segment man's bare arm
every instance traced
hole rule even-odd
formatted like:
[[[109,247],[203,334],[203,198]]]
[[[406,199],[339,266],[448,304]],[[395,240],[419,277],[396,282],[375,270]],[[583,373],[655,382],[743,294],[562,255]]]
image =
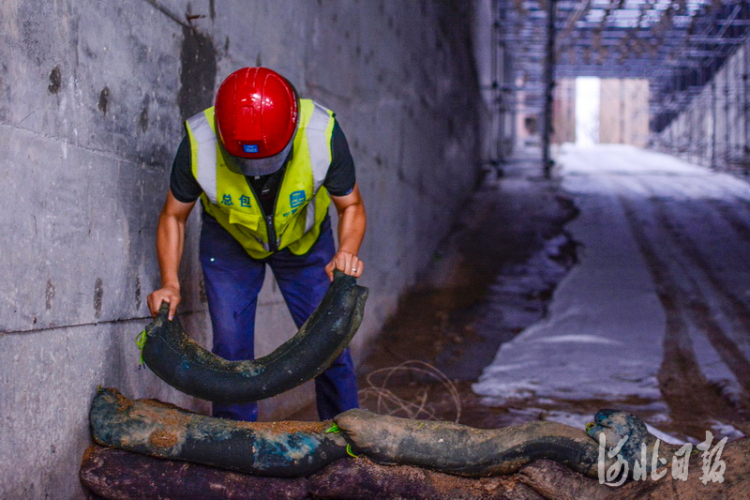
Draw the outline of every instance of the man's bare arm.
[[[162,302],[169,302],[169,319],[172,319],[181,300],[178,272],[184,247],[186,221],[196,202],[186,203],[181,202],[169,191],[158,222],[156,244],[157,254],[161,275],[161,288],[150,294],[147,300],[152,316],[157,315]]]
[[[330,196],[338,213],[339,219],[338,227],[339,247],[334,257],[326,267],[326,271],[330,279],[333,280],[333,270],[338,269],[346,274],[359,277],[363,274],[364,264],[357,256],[366,230],[366,216],[364,204],[357,183],[350,194],[340,197]]]

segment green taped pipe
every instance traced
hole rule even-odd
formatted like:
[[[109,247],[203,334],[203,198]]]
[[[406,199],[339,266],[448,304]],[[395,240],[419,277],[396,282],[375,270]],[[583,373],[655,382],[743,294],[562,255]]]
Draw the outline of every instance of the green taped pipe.
[[[142,353],[145,364],[166,383],[187,394],[210,401],[225,403],[242,403],[268,398],[289,390],[321,374],[346,347],[356,332],[362,320],[368,289],[356,284],[356,278],[335,270],[334,280],[319,306],[295,335],[269,355],[255,360],[229,361],[210,352],[188,337],[176,315],[172,321],[167,320],[168,307],[164,303],[156,320],[146,328],[146,339]]]

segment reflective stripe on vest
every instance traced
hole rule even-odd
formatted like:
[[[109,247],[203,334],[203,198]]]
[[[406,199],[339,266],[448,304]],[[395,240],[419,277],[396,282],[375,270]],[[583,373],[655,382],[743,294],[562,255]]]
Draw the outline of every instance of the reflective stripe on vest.
[[[197,166],[205,165],[207,168],[198,168],[196,179],[212,203],[217,204],[216,187],[217,187],[216,176],[216,165],[217,137],[207,120],[204,111],[188,119],[188,132],[194,136],[195,143],[199,145],[197,152]]]
[[[314,190],[316,194],[325,180],[331,161],[330,145],[323,141],[317,140],[308,132],[308,148],[313,170]],[[327,109],[313,102],[314,106],[308,127],[308,131],[312,129],[320,129],[316,132],[324,134],[329,120],[329,114]],[[305,232],[311,231],[316,219],[316,213],[315,202],[307,203],[306,210],[306,221]]]

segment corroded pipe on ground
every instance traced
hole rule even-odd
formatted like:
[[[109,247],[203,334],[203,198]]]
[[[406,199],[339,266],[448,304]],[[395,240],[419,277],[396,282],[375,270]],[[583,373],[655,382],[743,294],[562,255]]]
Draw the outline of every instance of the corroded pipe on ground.
[[[504,428],[484,430],[449,422],[424,421],[379,415],[360,409],[354,409],[335,416],[334,421],[356,450],[377,462],[412,465],[446,473],[469,477],[481,477],[515,473],[522,467],[538,459],[552,460],[589,477],[597,477],[600,473],[616,464],[618,455],[627,465],[623,472],[632,477],[638,461],[643,470],[650,473],[652,465],[651,458],[656,446],[659,457],[669,463],[680,447],[660,442],[647,431],[646,425],[638,418],[626,412],[606,409],[598,412],[586,431],[555,422],[539,421]],[[608,451],[616,446],[627,437],[617,456],[610,457]],[[599,434],[606,436],[605,448],[600,449]]]
[[[602,410],[596,416],[596,422],[588,425],[588,432],[555,422],[534,422],[498,429],[483,430],[453,423],[415,420],[379,415],[360,409],[346,411],[327,423],[285,422],[250,423],[201,416],[157,401],[143,400],[131,401],[114,389],[102,389],[94,399],[90,416],[93,435],[97,443],[139,453],[267,476],[290,477],[309,475],[334,460],[359,453],[378,463],[415,466],[453,475],[476,478],[515,473],[522,467],[538,459],[550,459],[586,476],[595,477],[621,459],[628,463],[625,473],[633,473],[635,461],[651,455],[657,440],[648,433],[644,423],[632,415],[617,410]],[[617,444],[626,436],[630,445],[622,448],[618,458],[610,457],[596,440],[600,432],[606,435],[609,449]],[[658,456],[669,461],[679,447],[662,443]]]
[[[514,473],[523,466],[539,458],[551,459],[589,476],[597,476],[598,445],[586,432],[555,422],[533,422],[501,429],[483,430],[448,422],[423,421],[379,415],[360,409],[346,411],[334,418],[339,428],[353,444],[355,452],[362,453],[379,463],[394,463],[412,465],[446,473],[470,477],[480,477]]]
[[[143,359],[147,366],[168,384],[189,395],[216,402],[237,403],[261,400],[289,390],[321,374],[346,347],[356,332],[362,320],[368,289],[357,285],[354,277],[335,271],[334,281],[319,306],[295,336],[267,356],[254,360],[228,361],[208,351],[187,336],[178,319],[168,320],[164,306],[156,320],[146,328],[146,341],[143,350]]]
[[[721,456],[726,465],[722,482],[702,481],[702,456],[692,456],[688,480],[676,480],[668,473],[659,481],[633,481],[619,488],[611,488],[550,460],[538,460],[511,475],[474,479],[448,475],[412,466],[381,466],[365,458],[337,460],[309,476],[296,478],[279,478],[248,475],[187,463],[154,458],[111,448],[91,447],[83,457],[80,473],[81,482],[102,498],[121,500],[151,498],[222,498],[240,500],[282,500],[320,498],[358,500],[369,500],[375,498],[407,498],[417,500],[525,500],[547,498],[566,500],[623,500],[636,498],[646,500],[701,500],[707,498],[750,498],[750,470],[747,466],[747,457],[750,453],[750,439],[744,438],[727,444]]]
[[[266,423],[244,422],[202,416],[161,402],[149,400],[130,400],[114,389],[100,389],[92,403],[90,420],[93,438],[99,444],[153,456],[190,462],[259,475],[283,477],[293,477],[309,475],[332,461],[347,456],[347,442],[341,435],[326,431],[332,422],[274,422]]]

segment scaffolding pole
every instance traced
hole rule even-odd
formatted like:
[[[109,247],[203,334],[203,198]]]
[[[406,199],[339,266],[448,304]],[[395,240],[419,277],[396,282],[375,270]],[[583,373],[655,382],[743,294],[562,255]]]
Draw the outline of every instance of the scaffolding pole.
[[[553,164],[550,150],[553,122],[554,79],[555,53],[555,30],[556,0],[547,0],[547,38],[544,73],[544,79],[545,95],[544,97],[542,147],[542,159],[544,174],[545,178],[550,178]]]

